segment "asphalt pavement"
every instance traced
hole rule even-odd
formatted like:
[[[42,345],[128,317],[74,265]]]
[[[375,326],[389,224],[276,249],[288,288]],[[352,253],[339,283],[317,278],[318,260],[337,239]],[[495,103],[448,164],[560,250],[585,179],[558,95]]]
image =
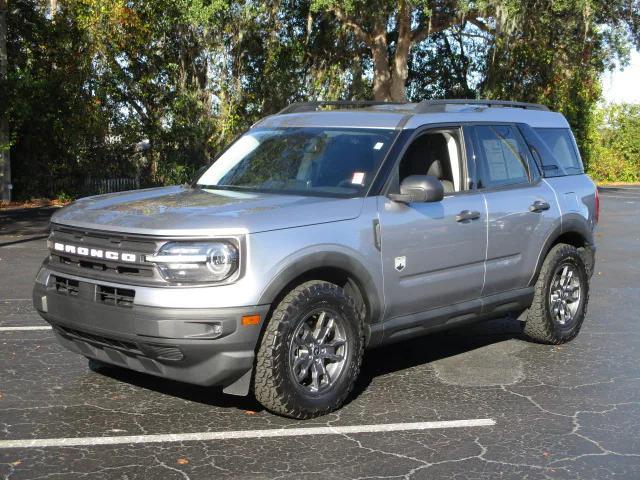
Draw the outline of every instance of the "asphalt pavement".
[[[624,187],[601,190],[601,220],[597,231],[598,253],[587,319],[578,338],[563,346],[547,346],[526,341],[516,320],[499,319],[367,352],[356,390],[342,410],[312,421],[292,421],[265,412],[253,398],[226,396],[216,389],[195,387],[114,368],[91,371],[85,359],[61,348],[31,306],[31,286],[40,262],[45,256],[47,223],[51,210],[0,212],[0,479],[111,479],[326,478],[577,479],[640,479],[640,253],[640,188]]]

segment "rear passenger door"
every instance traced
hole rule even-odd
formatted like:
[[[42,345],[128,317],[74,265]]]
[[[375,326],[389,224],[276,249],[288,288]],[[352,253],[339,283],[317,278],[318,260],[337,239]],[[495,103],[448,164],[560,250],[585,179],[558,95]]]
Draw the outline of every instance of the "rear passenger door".
[[[477,188],[484,194],[488,212],[488,238],[485,279],[482,297],[526,287],[531,280],[542,245],[557,223],[560,217],[554,192],[541,178],[527,146],[515,125],[508,124],[472,125],[476,165],[476,176]]]

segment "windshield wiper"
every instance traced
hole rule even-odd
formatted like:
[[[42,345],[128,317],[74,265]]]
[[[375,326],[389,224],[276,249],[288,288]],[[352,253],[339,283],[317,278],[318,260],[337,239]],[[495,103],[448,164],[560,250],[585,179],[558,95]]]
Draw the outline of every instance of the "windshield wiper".
[[[202,189],[219,190],[257,190],[253,187],[234,186],[228,185],[214,185],[196,184],[197,187]]]

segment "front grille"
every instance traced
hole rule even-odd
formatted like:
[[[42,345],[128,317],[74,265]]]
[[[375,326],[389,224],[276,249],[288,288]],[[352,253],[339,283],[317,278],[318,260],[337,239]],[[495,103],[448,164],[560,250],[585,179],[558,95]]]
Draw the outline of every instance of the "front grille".
[[[96,285],[96,301],[109,305],[132,308],[135,295],[135,291],[131,289],[125,289],[100,285]]]
[[[70,279],[64,277],[58,276],[54,276],[54,287],[57,293],[73,296],[79,296],[79,281]]]
[[[160,239],[156,240],[145,237],[115,233],[91,231],[53,225],[49,241],[50,247],[50,267],[56,271],[95,279],[123,283],[134,283],[138,285],[150,285],[167,284],[153,264],[146,261],[145,256],[154,254],[165,241]],[[82,255],[77,252],[59,251],[54,248],[55,244],[69,245],[82,248],[85,253],[94,251],[124,253],[135,256],[135,261],[116,260],[105,258],[97,258],[92,255]]]
[[[115,287],[76,280],[59,275],[51,275],[48,285],[49,290],[61,295],[77,297],[79,301],[94,302],[114,307],[133,308],[136,290],[119,287]]]

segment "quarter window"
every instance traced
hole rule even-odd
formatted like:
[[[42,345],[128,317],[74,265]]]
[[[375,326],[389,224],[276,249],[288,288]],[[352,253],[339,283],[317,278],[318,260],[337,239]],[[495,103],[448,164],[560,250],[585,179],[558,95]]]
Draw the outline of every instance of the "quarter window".
[[[546,176],[553,176],[577,174],[583,173],[582,165],[576,149],[570,130],[565,128],[535,128],[536,133],[540,136],[553,155],[553,158],[542,157],[542,167]]]
[[[483,125],[475,127],[480,156],[478,160],[478,188],[488,188],[521,183],[528,183],[529,179],[527,167],[527,160],[519,137],[514,127],[507,125]]]

